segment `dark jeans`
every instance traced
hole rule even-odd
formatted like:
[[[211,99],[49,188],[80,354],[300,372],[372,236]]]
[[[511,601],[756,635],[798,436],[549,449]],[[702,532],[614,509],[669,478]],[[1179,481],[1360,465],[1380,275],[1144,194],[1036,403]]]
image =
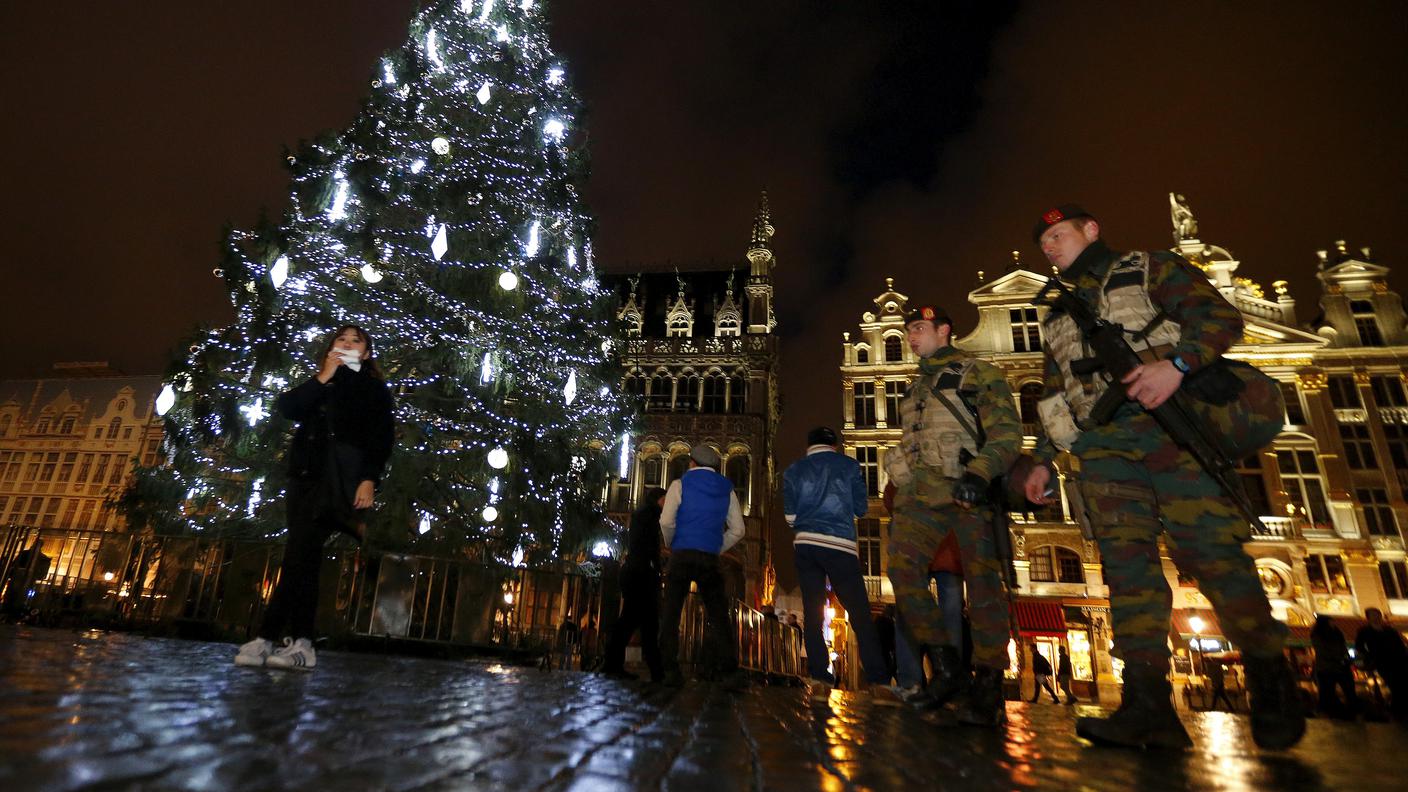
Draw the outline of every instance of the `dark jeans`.
[[[623,607],[613,627],[607,648],[603,667],[607,672],[624,670],[624,659],[626,648],[631,636],[638,629],[640,633],[643,659],[649,668],[652,680],[659,681],[664,675],[659,642],[659,629],[661,588],[658,574],[651,570],[638,571],[623,570],[621,581]]]
[[[699,595],[705,607],[707,618],[705,637],[705,657],[712,661],[718,672],[728,673],[737,669],[737,656],[728,604],[718,555],[702,551],[680,550],[672,553],[666,578],[663,610],[661,614],[659,646],[663,665],[666,673],[679,671],[679,627],[682,610],[692,582],[696,584]]]
[[[813,679],[833,681],[827,669],[829,657],[822,633],[826,600],[826,581],[830,580],[832,589],[848,615],[855,635],[867,681],[885,686],[889,681],[889,671],[870,612],[868,597],[858,559],[855,555],[843,551],[806,544],[795,544],[794,559],[802,592],[805,624],[804,635],[808,661],[808,674]]]
[[[1030,700],[1033,704],[1038,701],[1042,690],[1045,689],[1052,699],[1054,703],[1060,703],[1060,699],[1055,690],[1052,684],[1052,676],[1045,674],[1034,674],[1034,697]]]
[[[258,635],[274,642],[286,636],[312,640],[319,593],[319,576],[322,564],[324,543],[333,533],[346,530],[345,520],[330,512],[314,512],[310,504],[290,493],[289,508],[290,524],[278,582],[262,621]]]

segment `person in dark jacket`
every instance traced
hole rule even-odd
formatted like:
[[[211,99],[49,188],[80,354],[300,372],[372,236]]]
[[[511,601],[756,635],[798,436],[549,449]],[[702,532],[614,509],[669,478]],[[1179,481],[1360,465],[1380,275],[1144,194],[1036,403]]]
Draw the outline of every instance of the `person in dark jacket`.
[[[652,682],[660,683],[665,677],[658,644],[659,603],[661,594],[660,571],[660,554],[661,544],[659,520],[666,493],[663,488],[655,487],[646,491],[640,505],[631,517],[627,539],[627,550],[620,574],[622,609],[613,627],[606,651],[603,674],[634,678],[624,667],[625,650],[632,635],[639,629],[643,659],[650,671]]]
[[[660,518],[661,535],[672,551],[666,578],[660,629],[660,648],[667,686],[681,686],[684,680],[679,667],[679,623],[691,583],[695,584],[707,614],[705,653],[715,667],[711,670],[730,687],[743,687],[747,681],[738,668],[737,654],[720,556],[745,536],[746,529],[739,501],[730,480],[719,473],[722,462],[717,450],[702,444],[690,449],[690,468],[668,487]]]
[[[1389,689],[1392,697],[1391,710],[1395,717],[1401,720],[1408,720],[1408,649],[1401,634],[1384,620],[1382,612],[1379,608],[1370,608],[1365,610],[1366,625],[1357,632],[1355,641],[1357,653],[1367,671],[1377,672]]]
[[[1060,700],[1052,685],[1051,679],[1053,674],[1051,663],[1040,652],[1037,645],[1033,643],[1030,647],[1034,680],[1034,695],[1030,701],[1034,703],[1038,701],[1042,689],[1046,690],[1054,702],[1059,704]]]
[[[794,560],[802,593],[804,612],[804,633],[813,700],[825,700],[835,679],[828,669],[829,654],[822,634],[828,582],[846,612],[858,646],[861,665],[876,701],[894,705],[900,701],[888,684],[891,675],[870,610],[869,600],[859,562],[855,520],[868,512],[868,494],[857,460],[837,451],[838,437],[833,429],[819,426],[808,433],[806,456],[789,466],[783,476],[785,518],[794,530]]]
[[[235,665],[312,670],[317,662],[312,647],[323,545],[334,532],[345,532],[360,538],[365,533],[363,512],[371,507],[394,441],[391,393],[374,361],[372,336],[359,327],[348,325],[337,330],[321,357],[321,369],[315,377],[282,394],[277,401],[278,414],[299,424],[287,455],[289,474],[287,501],[288,534],[279,579],[256,638],[238,648]],[[285,645],[275,650],[272,643],[282,637]]]
[[[1073,667],[1068,648],[1060,645],[1058,652],[1058,660],[1056,672],[1057,686],[1067,697],[1066,702],[1068,705],[1076,703],[1076,698],[1072,690],[1073,672]]]
[[[1317,615],[1310,635],[1315,654],[1314,673],[1318,691],[1319,708],[1322,714],[1332,717],[1354,717],[1359,708],[1352,667],[1345,637],[1329,615]],[[1342,703],[1336,693],[1336,686],[1343,692],[1344,698]]]

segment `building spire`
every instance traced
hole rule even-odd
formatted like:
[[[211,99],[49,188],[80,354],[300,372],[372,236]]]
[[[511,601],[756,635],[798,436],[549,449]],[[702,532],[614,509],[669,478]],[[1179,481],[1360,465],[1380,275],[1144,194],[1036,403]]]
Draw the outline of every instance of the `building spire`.
[[[770,239],[775,232],[770,220],[770,213],[767,193],[765,189],[761,192],[756,215],[753,224],[749,250],[767,249]]]

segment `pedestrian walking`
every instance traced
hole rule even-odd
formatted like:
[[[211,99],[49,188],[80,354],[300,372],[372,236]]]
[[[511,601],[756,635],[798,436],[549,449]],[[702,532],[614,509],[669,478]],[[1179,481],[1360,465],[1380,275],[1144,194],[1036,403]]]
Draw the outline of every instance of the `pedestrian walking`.
[[[1031,703],[1035,703],[1040,699],[1040,694],[1043,689],[1049,694],[1053,702],[1059,704],[1060,700],[1052,684],[1053,669],[1048,659],[1041,654],[1037,645],[1033,643],[1028,647],[1032,658],[1032,667],[1034,679],[1034,694]]]
[[[1345,637],[1329,615],[1317,615],[1310,634],[1315,656],[1313,668],[1318,694],[1318,705],[1322,714],[1332,717],[1353,719],[1358,714],[1359,704],[1356,690],[1352,664]],[[1343,700],[1337,695],[1336,688],[1343,694]]]
[[[905,313],[906,340],[919,361],[919,374],[900,403],[901,442],[885,454],[886,472],[897,488],[891,527],[888,568],[907,644],[927,653],[935,673],[927,689],[935,707],[953,702],[952,719],[965,724],[996,726],[1005,722],[1006,714],[1002,685],[1010,633],[1010,609],[994,530],[990,483],[1008,470],[1020,452],[1022,431],[1011,390],[1001,370],[952,346],[953,322],[940,307],[922,303]],[[972,674],[962,666],[962,632],[954,632],[929,590],[929,568],[935,553],[953,537],[964,573],[973,646]]]
[[[794,531],[794,560],[802,593],[809,676],[813,699],[825,698],[835,680],[828,668],[829,656],[822,633],[828,583],[848,615],[857,642],[862,669],[877,703],[896,704],[901,702],[889,686],[890,673],[873,619],[859,561],[855,520],[867,514],[868,494],[857,460],[839,452],[837,435],[830,427],[816,427],[807,434],[807,454],[784,471],[784,516]]]
[[[663,682],[664,672],[659,650],[660,554],[661,542],[659,519],[666,495],[664,488],[655,487],[646,491],[639,506],[630,518],[627,542],[627,551],[620,574],[620,584],[623,603],[621,612],[613,626],[606,652],[603,669],[605,674],[635,678],[624,667],[625,650],[633,633],[639,631],[643,659],[649,670],[651,682]]]
[[[1390,710],[1394,717],[1401,720],[1408,720],[1408,649],[1401,634],[1384,620],[1382,612],[1379,608],[1370,608],[1365,610],[1366,625],[1360,628],[1355,638],[1356,652],[1364,664],[1366,671],[1377,673],[1390,690],[1391,699]]]
[[[375,361],[372,336],[360,327],[348,325],[338,329],[322,352],[318,375],[278,396],[276,409],[281,416],[298,424],[288,454],[287,516],[288,534],[277,584],[255,639],[240,646],[234,664],[310,671],[317,665],[313,643],[324,542],[337,531],[363,538],[366,511],[373,506],[376,490],[392,450],[394,435],[391,394]],[[275,650],[274,642],[282,639],[284,644]]]
[[[557,631],[555,644],[557,657],[557,670],[571,670],[574,657],[579,651],[581,630],[576,620],[569,611],[565,616]]]
[[[667,686],[683,685],[679,664],[679,623],[686,598],[693,582],[706,610],[706,655],[715,667],[708,671],[734,687],[746,682],[738,670],[729,605],[725,593],[719,556],[744,537],[745,531],[741,506],[729,480],[719,473],[721,459],[717,451],[702,443],[690,450],[688,470],[668,487],[660,519],[662,537],[671,550],[667,571],[660,631],[660,647]]]
[[[1211,694],[1209,708],[1216,709],[1219,700],[1224,703],[1229,711],[1236,712],[1236,707],[1228,695],[1226,687],[1226,677],[1227,669],[1220,661],[1214,660],[1209,661],[1205,659],[1205,663],[1210,662],[1210,666],[1206,668],[1206,675],[1208,676],[1211,688]]]
[[[1045,389],[1038,406],[1046,435],[1026,483],[1026,497],[1034,503],[1051,503],[1052,461],[1058,449],[1071,452],[1081,463],[1081,491],[1102,557],[1111,602],[1115,654],[1124,661],[1122,705],[1109,719],[1079,718],[1076,731],[1092,741],[1131,747],[1186,747],[1192,744],[1170,700],[1168,632],[1172,597],[1160,562],[1160,535],[1167,533],[1169,554],[1181,572],[1196,577],[1232,641],[1242,648],[1251,697],[1253,738],[1261,747],[1286,748],[1300,740],[1305,726],[1294,678],[1282,651],[1287,629],[1271,615],[1269,603],[1244,547],[1251,527],[1230,497],[1187,450],[1175,443],[1149,411],[1164,404],[1189,377],[1208,371],[1202,382],[1228,392],[1222,404],[1236,402],[1246,381],[1220,357],[1243,335],[1243,318],[1199,269],[1171,252],[1118,252],[1105,244],[1098,221],[1079,206],[1068,204],[1043,213],[1032,236],[1064,281],[1074,284],[1074,296],[1103,320],[1120,327],[1145,362],[1113,385],[1068,312],[1054,307],[1044,319]],[[1125,398],[1101,399],[1111,387],[1124,389]],[[1097,403],[1115,410],[1095,420]]]
[[[1057,683],[1059,688],[1066,696],[1066,701],[1068,705],[1076,703],[1076,697],[1072,691],[1073,667],[1068,649],[1064,645],[1059,647],[1056,674]]]

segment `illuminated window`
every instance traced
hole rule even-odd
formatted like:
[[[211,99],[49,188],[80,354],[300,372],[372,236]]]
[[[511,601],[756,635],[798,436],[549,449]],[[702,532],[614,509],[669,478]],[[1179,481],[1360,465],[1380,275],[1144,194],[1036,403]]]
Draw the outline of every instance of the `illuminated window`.
[[[1307,575],[1312,592],[1327,594],[1352,594],[1345,572],[1343,560],[1340,555],[1312,554],[1306,557]]]
[[[1332,530],[1332,524],[1328,509],[1324,485],[1314,452],[1309,450],[1278,450],[1276,454],[1283,487],[1287,493],[1292,514],[1320,530]]]
[[[1083,565],[1079,556],[1069,549],[1052,546],[1043,546],[1032,549],[1028,554],[1031,580],[1037,582],[1085,583]]]

